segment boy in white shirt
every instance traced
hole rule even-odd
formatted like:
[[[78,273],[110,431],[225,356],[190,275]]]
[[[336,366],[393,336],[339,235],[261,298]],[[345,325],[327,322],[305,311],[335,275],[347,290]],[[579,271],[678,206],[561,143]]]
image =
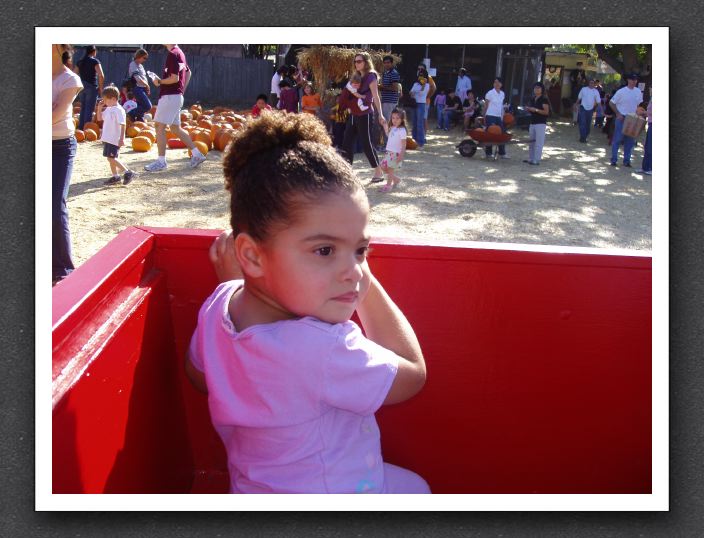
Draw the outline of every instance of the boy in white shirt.
[[[119,154],[119,148],[125,144],[125,137],[126,117],[125,110],[118,104],[119,90],[114,86],[107,86],[102,93],[102,100],[97,110],[96,121],[103,121],[103,125],[100,139],[103,143],[103,156],[107,157],[113,175],[103,183],[107,185],[113,185],[120,182],[119,169],[124,171],[123,184],[128,185],[136,174],[121,163],[117,158]]]
[[[595,87],[595,83],[594,79],[589,79],[588,84],[581,89],[578,95],[577,103],[579,106],[578,119],[580,138],[580,142],[585,143],[590,132],[592,118],[600,102],[600,96],[598,91]]]
[[[503,131],[505,130],[503,121],[505,94],[502,90],[503,79],[500,77],[495,77],[493,84],[493,89],[488,91],[485,96],[485,114],[484,121],[486,129],[492,125],[499,125]],[[498,153],[501,158],[508,158],[506,152],[505,145],[499,145]],[[485,145],[486,159],[492,158],[492,151],[493,147],[490,145]]]

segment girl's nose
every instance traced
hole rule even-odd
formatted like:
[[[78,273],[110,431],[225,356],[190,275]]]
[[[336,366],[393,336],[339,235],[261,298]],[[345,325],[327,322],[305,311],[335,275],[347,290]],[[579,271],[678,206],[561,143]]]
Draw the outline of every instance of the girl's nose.
[[[356,283],[360,281],[363,277],[363,273],[361,263],[356,256],[351,256],[347,262],[343,270],[343,278],[346,280],[350,280]]]

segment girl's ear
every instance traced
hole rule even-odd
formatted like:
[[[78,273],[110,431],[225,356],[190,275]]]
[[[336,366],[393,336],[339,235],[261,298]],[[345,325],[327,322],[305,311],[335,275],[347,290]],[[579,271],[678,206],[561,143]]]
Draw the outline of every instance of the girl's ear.
[[[260,245],[249,234],[241,232],[235,237],[235,254],[244,274],[252,278],[258,278],[262,277],[264,273],[263,268],[262,251]]]

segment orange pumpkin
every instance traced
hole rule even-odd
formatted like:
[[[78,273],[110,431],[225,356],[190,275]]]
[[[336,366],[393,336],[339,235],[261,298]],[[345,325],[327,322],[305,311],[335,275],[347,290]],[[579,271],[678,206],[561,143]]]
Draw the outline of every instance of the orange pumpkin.
[[[211,131],[199,131],[193,140],[195,142],[199,141],[208,146],[208,149],[211,149],[213,141],[211,137]]]
[[[201,113],[199,110],[195,109],[194,109],[190,111],[190,113],[193,119],[197,121],[201,114]]]
[[[487,131],[489,134],[498,135],[502,134],[503,130],[502,129],[499,125],[492,125],[488,127]]]
[[[194,143],[195,145],[203,155],[207,155],[208,152],[210,148],[203,142],[197,139]],[[188,153],[190,158],[192,154],[192,153],[189,147]]]
[[[211,129],[213,125],[212,121],[211,121],[207,119],[200,119],[198,122],[198,126],[202,128]]]
[[[94,131],[95,133],[99,135],[100,133],[100,126],[95,122],[86,122],[84,125],[84,131],[89,129]]]
[[[156,132],[149,129],[145,129],[141,131],[140,130],[139,136],[143,136],[149,138],[152,143],[152,144],[156,142]]]
[[[97,141],[98,139],[98,134],[93,129],[87,128],[85,129],[84,130],[85,140],[88,141]]]
[[[75,132],[75,137],[78,143],[79,142],[84,142],[85,140],[85,134],[83,130],[80,130],[76,129]]]
[[[417,143],[413,138],[409,136],[406,140],[406,149],[409,150],[414,150],[418,148],[418,144]]]
[[[515,120],[514,115],[508,112],[503,115],[503,122],[506,127],[512,126],[514,124]]]
[[[152,146],[152,141],[148,137],[144,136],[137,136],[132,139],[132,147],[134,151],[139,152],[146,152],[150,150]]]
[[[125,133],[126,137],[132,138],[139,135],[141,129],[133,124],[127,126]]]
[[[167,129],[165,133],[166,133],[166,136],[167,140],[176,139],[178,139],[178,135],[177,135],[173,132],[172,131]]]
[[[227,146],[233,139],[235,137],[234,130],[230,129],[224,129],[219,132],[215,140],[215,149],[221,152],[225,150]]]
[[[181,112],[180,114],[180,118],[181,122],[187,121],[192,119],[192,117],[191,113],[187,112]]]

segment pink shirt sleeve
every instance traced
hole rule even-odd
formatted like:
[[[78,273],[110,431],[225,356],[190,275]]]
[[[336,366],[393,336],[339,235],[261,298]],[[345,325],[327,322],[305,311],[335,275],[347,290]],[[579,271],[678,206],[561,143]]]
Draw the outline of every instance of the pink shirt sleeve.
[[[323,402],[331,406],[353,412],[363,416],[371,415],[381,406],[389,391],[397,372],[399,358],[396,354],[364,337],[357,324],[347,323],[332,349],[329,358],[324,366],[322,396]]]

